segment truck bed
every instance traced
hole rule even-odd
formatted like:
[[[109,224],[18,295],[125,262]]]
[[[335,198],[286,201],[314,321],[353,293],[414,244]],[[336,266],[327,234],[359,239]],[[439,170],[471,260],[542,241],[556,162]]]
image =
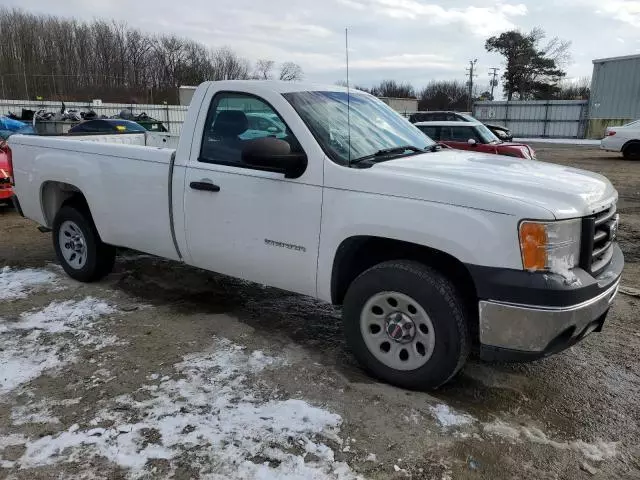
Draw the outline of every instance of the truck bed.
[[[60,193],[60,184],[65,192],[72,192],[76,189],[84,193],[102,240],[107,243],[144,251],[169,258],[177,258],[171,235],[169,214],[168,195],[170,184],[169,167],[176,149],[158,147],[157,144],[170,144],[176,137],[147,133],[141,134],[101,135],[55,137],[14,135],[10,138],[10,145],[15,159],[14,166],[15,190],[25,216],[48,227],[52,226],[54,214],[48,209],[55,209],[66,197]]]

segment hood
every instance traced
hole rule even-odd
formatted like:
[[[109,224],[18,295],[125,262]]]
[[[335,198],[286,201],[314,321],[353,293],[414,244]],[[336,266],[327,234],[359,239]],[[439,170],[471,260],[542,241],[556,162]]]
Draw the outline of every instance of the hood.
[[[441,202],[445,199],[430,197],[447,195],[451,197],[446,203],[497,211],[509,214],[522,214],[522,207],[527,205],[550,212],[557,220],[585,216],[604,209],[617,201],[618,193],[606,178],[598,174],[573,168],[531,160],[496,155],[446,149],[442,151],[401,158],[376,164],[371,168],[389,176],[406,177],[435,184],[434,188],[422,188],[420,198]],[[496,201],[496,197],[501,197],[502,201]],[[483,206],[483,201],[491,206]]]
[[[521,148],[523,147],[527,148],[530,148],[528,144],[517,142],[501,142],[496,145],[498,146],[517,147]]]
[[[485,123],[484,125],[488,127],[501,130],[506,132],[511,131],[506,126],[489,123]]]

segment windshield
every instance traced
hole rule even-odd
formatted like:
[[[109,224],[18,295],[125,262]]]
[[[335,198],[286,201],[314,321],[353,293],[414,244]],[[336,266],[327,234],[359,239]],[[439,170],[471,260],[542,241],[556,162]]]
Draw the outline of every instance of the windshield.
[[[307,91],[283,94],[309,128],[326,153],[337,163],[345,165],[349,164],[349,160],[353,161],[373,155],[380,151],[394,149],[405,146],[412,146],[422,150],[433,146],[434,142],[405,119],[381,101],[369,95],[357,93],[350,93],[348,116],[347,100],[348,94],[343,92]]]
[[[501,143],[500,139],[483,124],[476,125],[476,130],[482,139],[484,143]]]
[[[458,115],[462,117],[465,121],[470,122],[477,122],[479,121],[470,115],[463,113],[458,113]]]

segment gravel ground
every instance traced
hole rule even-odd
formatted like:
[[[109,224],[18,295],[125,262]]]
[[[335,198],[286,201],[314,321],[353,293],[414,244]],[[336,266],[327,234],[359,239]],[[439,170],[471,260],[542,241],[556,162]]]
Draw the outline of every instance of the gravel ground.
[[[5,209],[0,216],[0,478],[30,479],[69,478],[317,478],[534,479],[640,478],[640,328],[636,314],[640,298],[620,294],[604,330],[560,355],[534,363],[518,365],[486,364],[473,358],[459,377],[436,393],[409,392],[376,382],[362,373],[343,343],[339,312],[330,306],[281,291],[227,278],[144,255],[122,251],[113,274],[100,283],[86,285],[69,280],[56,264],[49,235],[38,233],[34,224]],[[620,240],[627,262],[622,284],[640,289],[640,165],[590,147],[534,144],[541,159],[598,171],[608,176],[620,191]]]

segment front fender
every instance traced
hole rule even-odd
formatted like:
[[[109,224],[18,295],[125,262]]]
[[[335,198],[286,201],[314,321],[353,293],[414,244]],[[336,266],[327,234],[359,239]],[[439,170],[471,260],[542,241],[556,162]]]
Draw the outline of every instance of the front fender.
[[[412,199],[330,189],[326,189],[324,198],[318,268],[318,297],[327,301],[331,301],[331,283],[334,260],[341,243],[354,236],[369,236],[397,240],[427,247],[448,254],[463,263],[518,269],[522,268],[517,232],[518,219],[514,216],[470,208]]]

